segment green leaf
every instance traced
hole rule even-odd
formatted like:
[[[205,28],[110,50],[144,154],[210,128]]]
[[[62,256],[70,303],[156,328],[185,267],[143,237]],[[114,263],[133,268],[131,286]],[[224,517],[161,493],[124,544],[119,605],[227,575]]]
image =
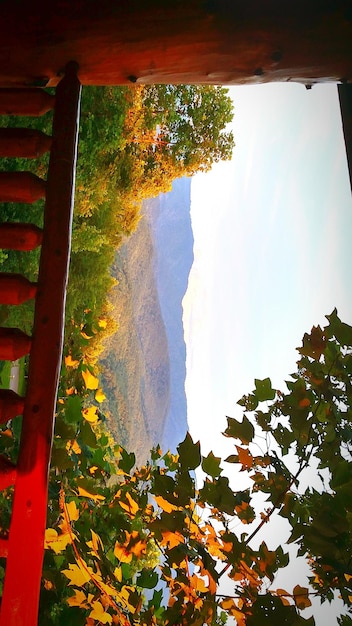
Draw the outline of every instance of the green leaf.
[[[203,471],[212,477],[216,478],[220,475],[222,471],[220,467],[221,459],[220,457],[215,457],[213,453],[214,452],[210,452],[207,457],[203,457],[202,463],[202,467]]]
[[[272,400],[275,398],[276,392],[272,387],[270,377],[262,380],[258,379],[255,379],[255,391],[253,392],[259,402],[267,401],[268,400]]]
[[[194,443],[191,436],[188,431],[183,442],[181,442],[177,448],[179,456],[180,465],[188,469],[194,469],[198,467],[201,463],[200,442]]]
[[[329,326],[325,329],[330,337],[335,336],[338,342],[342,345],[351,346],[352,344],[352,327],[345,323],[340,320],[337,314],[336,307],[330,315],[326,316],[329,322]]]
[[[153,589],[157,584],[159,579],[158,576],[157,572],[151,569],[144,568],[140,573],[136,581],[137,586],[149,589]]]
[[[82,420],[82,412],[83,402],[79,395],[71,395],[73,396],[68,396],[65,402],[64,409],[65,407],[65,418],[68,423],[75,423]]]
[[[247,444],[251,442],[254,436],[254,428],[252,424],[246,416],[244,416],[242,422],[238,422],[236,419],[228,417],[227,418],[228,425],[227,428],[223,434],[227,437],[238,439],[244,444]]]
[[[119,468],[121,469],[127,474],[130,472],[132,468],[135,464],[136,458],[135,460],[135,455],[132,451],[132,453],[128,453],[124,448],[121,448],[120,453],[121,453],[121,457],[119,460]]]

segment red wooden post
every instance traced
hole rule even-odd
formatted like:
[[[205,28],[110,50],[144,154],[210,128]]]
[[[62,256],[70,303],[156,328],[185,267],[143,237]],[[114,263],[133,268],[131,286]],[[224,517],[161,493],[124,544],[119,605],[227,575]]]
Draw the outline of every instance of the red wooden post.
[[[14,274],[0,273],[0,303],[5,304],[13,304],[18,305],[26,301],[35,297],[37,288],[35,283],[33,283],[24,277],[18,274]]]
[[[25,251],[29,251],[35,249],[42,243],[43,233],[42,229],[33,224],[15,223],[0,223],[0,248]]]
[[[76,64],[69,64],[65,76],[57,87],[53,127],[53,138],[48,175],[46,199],[44,233],[40,266],[28,384],[25,405],[11,524],[9,535],[9,547],[0,617],[0,626],[37,626],[40,585],[42,569],[44,538],[46,519],[48,479],[57,391],[63,342],[64,310],[69,259],[77,143],[80,84],[77,78]]]
[[[44,181],[30,172],[0,172],[0,202],[17,202],[32,203],[39,199],[45,197],[45,192],[46,186]]]
[[[0,89],[0,115],[40,116],[53,109],[55,104],[55,97],[40,89]]]
[[[9,420],[19,415],[23,415],[24,403],[24,398],[20,396],[12,390],[6,389],[0,389],[0,424],[4,424]]]
[[[13,157],[36,158],[50,150],[51,144],[51,137],[38,130],[23,128],[0,128],[0,157]]]
[[[0,360],[6,360],[13,361],[30,353],[31,346],[31,338],[22,331],[16,328],[0,328]]]

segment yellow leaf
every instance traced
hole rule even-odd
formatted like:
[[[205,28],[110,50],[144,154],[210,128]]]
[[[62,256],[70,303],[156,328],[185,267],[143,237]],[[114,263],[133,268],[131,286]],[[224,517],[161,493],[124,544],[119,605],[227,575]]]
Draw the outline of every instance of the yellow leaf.
[[[88,608],[88,606],[86,602],[86,597],[83,591],[78,589],[75,589],[75,595],[71,596],[67,599],[67,603],[71,606],[77,606],[83,608]]]
[[[132,554],[127,547],[128,546],[122,546],[117,542],[116,542],[114,550],[114,554],[119,561],[123,563],[130,563],[132,560]]]
[[[79,587],[83,586],[86,583],[90,581],[94,577],[94,573],[92,569],[88,567],[86,571],[86,569],[75,564],[69,564],[69,569],[63,570],[62,569],[62,573],[71,581],[67,585],[75,585]]]
[[[76,503],[73,501],[70,502],[65,504],[66,509],[68,517],[70,521],[75,521],[79,519],[79,512],[77,508]]]
[[[97,377],[96,377],[87,370],[86,371],[82,371],[82,376],[84,380],[85,385],[87,389],[95,390],[98,389],[99,383],[99,381]]]
[[[99,494],[93,494],[89,492],[83,488],[82,487],[78,487],[78,495],[84,497],[86,497],[94,501],[94,502],[101,501],[105,500],[105,496],[103,496]]]
[[[97,407],[93,406],[82,410],[82,414],[85,419],[90,423],[94,423],[98,420]]]
[[[106,397],[104,393],[101,388],[98,388],[95,394],[95,400],[100,403],[101,403],[106,400]]]
[[[135,517],[136,513],[138,512],[139,508],[138,504],[135,502],[128,492],[126,492],[125,496],[128,501],[128,504],[125,503],[121,501],[119,503],[120,507],[126,511],[131,517]]]
[[[94,554],[100,558],[98,552],[100,547],[103,551],[104,549],[103,543],[99,535],[96,533],[91,529],[92,540],[87,542],[86,543],[88,547],[92,548],[92,550],[91,554]]]
[[[77,454],[79,454],[81,453],[81,449],[77,441],[75,440],[70,440],[72,441],[67,441],[66,445],[66,449],[67,451],[71,451],[71,450]]]
[[[55,529],[49,528],[45,532],[45,538],[44,547],[47,549],[51,549],[57,554],[61,553],[62,551],[66,549],[67,545],[72,542],[70,534],[67,532],[63,532],[65,533],[59,535]],[[74,537],[74,535],[71,536]]]
[[[183,542],[184,542],[184,538],[182,534],[178,532],[165,531],[163,532],[162,533],[162,538],[161,545],[163,546],[167,546],[169,550]]]
[[[161,509],[167,513],[170,513],[178,509],[178,507],[170,503],[165,499],[161,496],[159,495],[154,498],[157,504]]]
[[[105,624],[111,624],[112,622],[112,617],[109,613],[105,612],[103,605],[98,601],[96,601],[92,603],[93,609],[90,614],[89,617],[94,618],[92,619],[98,620],[98,622]]]
[[[66,367],[70,367],[77,368],[79,364],[79,360],[74,360],[71,355],[69,355],[64,358]]]
[[[98,321],[98,325],[100,328],[104,328],[104,330],[107,326],[107,320],[105,319],[99,319]]]
[[[122,568],[120,567],[116,567],[114,570],[114,575],[117,581],[120,582],[122,581]]]

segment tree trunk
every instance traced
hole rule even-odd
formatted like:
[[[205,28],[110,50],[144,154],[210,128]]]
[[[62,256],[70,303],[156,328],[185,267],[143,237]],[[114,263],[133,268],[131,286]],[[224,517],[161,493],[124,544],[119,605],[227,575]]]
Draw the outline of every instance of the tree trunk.
[[[245,84],[275,81],[298,81],[307,84],[325,81],[352,81],[352,9],[350,0],[213,0],[51,0],[3,0],[0,4],[0,86],[20,86],[56,85],[61,70],[69,60],[78,61],[80,68],[80,79],[83,84],[106,85],[126,84],[130,82],[147,83],[182,83]]]

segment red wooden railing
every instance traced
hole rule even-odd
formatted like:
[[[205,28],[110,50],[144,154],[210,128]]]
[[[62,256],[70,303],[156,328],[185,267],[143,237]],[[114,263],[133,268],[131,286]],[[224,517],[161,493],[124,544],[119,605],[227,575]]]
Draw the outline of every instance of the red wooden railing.
[[[0,224],[0,247],[5,248],[29,250],[41,244],[40,267],[36,286],[17,275],[0,275],[0,301],[15,304],[35,296],[35,308],[33,332],[31,338],[18,329],[0,329],[0,359],[13,360],[29,352],[29,375],[25,399],[6,389],[0,396],[0,423],[5,423],[14,416],[23,413],[22,428],[19,454],[16,466],[4,457],[0,457],[0,490],[14,484],[14,494],[8,539],[0,541],[0,555],[6,558],[5,580],[0,612],[0,626],[36,626],[38,618],[38,607],[44,548],[49,470],[58,382],[62,353],[65,300],[69,261],[80,93],[76,63],[69,63],[53,97],[44,91],[32,89],[0,90],[0,114],[40,115],[54,108],[52,138],[28,129],[12,129],[0,130],[0,156],[34,157],[50,149],[50,156],[47,180],[42,180],[27,172],[0,173],[0,201],[30,203],[45,196],[44,224],[43,231],[30,224]]]

